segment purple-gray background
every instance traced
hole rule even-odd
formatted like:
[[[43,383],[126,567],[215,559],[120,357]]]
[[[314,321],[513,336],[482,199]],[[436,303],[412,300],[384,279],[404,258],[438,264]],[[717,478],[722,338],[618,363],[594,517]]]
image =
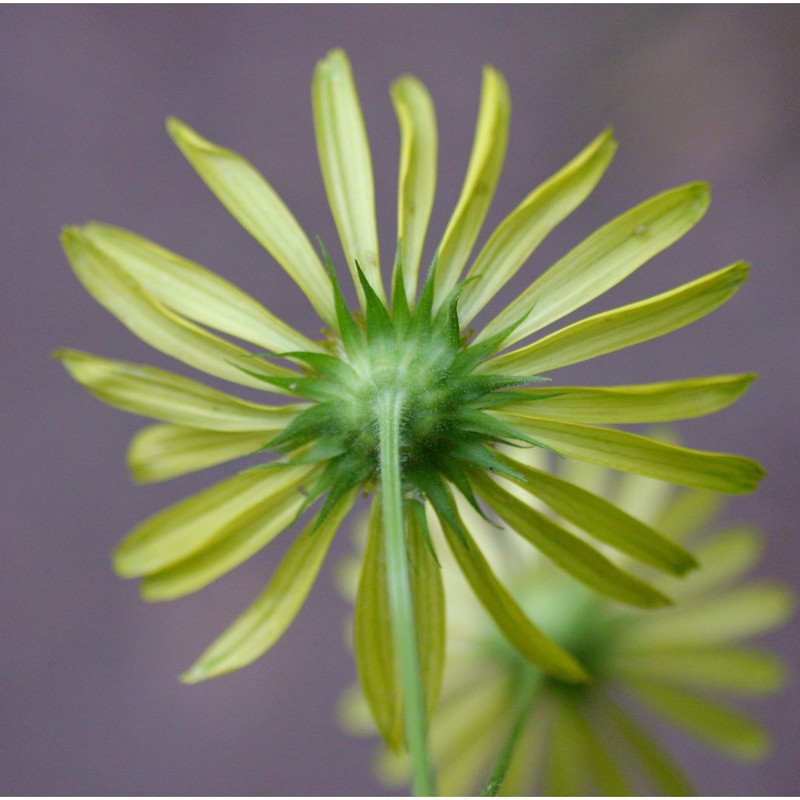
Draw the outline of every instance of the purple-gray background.
[[[440,179],[432,230],[440,234],[457,197],[471,143],[482,63],[492,63],[508,78],[514,105],[509,153],[489,222],[497,222],[538,182],[560,167],[607,124],[614,124],[622,145],[616,161],[594,196],[543,245],[516,284],[517,289],[600,223],[660,190],[697,178],[712,182],[715,202],[698,228],[591,309],[643,298],[743,258],[755,264],[750,282],[728,306],[682,332],[559,374],[559,379],[609,384],[754,370],[763,376],[734,408],[680,428],[691,446],[743,453],[761,460],[771,473],[758,494],[730,501],[728,517],[757,522],[770,534],[762,572],[791,583],[798,575],[798,289],[800,169],[800,14],[797,6],[531,6],[3,7],[0,11],[0,146],[3,379],[2,559],[0,565],[0,792],[15,794],[362,794],[382,791],[370,774],[371,743],[350,740],[337,729],[335,702],[354,673],[341,629],[348,610],[333,588],[333,560],[348,547],[341,536],[308,605],[280,644],[253,668],[197,687],[182,686],[176,676],[258,592],[291,536],[196,597],[151,607],[109,570],[109,550],[140,518],[230,472],[226,467],[164,485],[137,489],[123,466],[126,442],[142,421],[103,406],[71,382],[47,353],[60,345],[167,366],[91,300],[75,280],[57,245],[61,225],[98,219],[128,227],[220,271],[312,336],[318,331],[302,295],[206,190],[163,132],[163,118],[175,113],[209,137],[247,155],[262,169],[305,226],[334,247],[336,240],[316,161],[308,88],[315,60],[336,45],[349,50],[372,139],[384,259],[393,253],[398,134],[387,91],[391,78],[411,70],[427,83],[437,105],[440,130]],[[797,687],[751,707],[775,731],[775,755],[761,766],[738,766],[677,738],[675,746],[707,794],[795,794],[799,786]],[[769,638],[776,651],[796,656],[797,625]]]

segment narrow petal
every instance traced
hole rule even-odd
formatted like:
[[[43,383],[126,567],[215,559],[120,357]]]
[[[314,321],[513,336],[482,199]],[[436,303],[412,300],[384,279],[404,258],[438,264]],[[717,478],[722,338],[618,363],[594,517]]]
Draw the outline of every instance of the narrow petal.
[[[731,298],[746,280],[749,266],[741,262],[651,298],[590,317],[553,333],[538,341],[487,362],[483,370],[509,375],[528,375],[544,373],[565,366],[585,361],[662,336],[696,321],[714,310]]]
[[[294,350],[322,350],[319,346],[275,316],[249,295],[207,269],[156,244],[125,230],[92,222],[82,229],[85,236],[96,248],[136,280],[146,292],[175,312],[197,322],[277,353]]]
[[[526,433],[552,448],[560,455],[575,458],[625,472],[631,472],[686,486],[736,494],[752,492],[765,473],[762,467],[755,462],[739,456],[699,451],[666,444],[632,433],[533,417],[495,412],[497,416],[510,422]]]
[[[478,494],[505,522],[555,564],[583,583],[596,591],[625,603],[648,608],[659,607],[670,603],[666,597],[640,580],[620,569],[608,559],[581,539],[575,536],[502,489],[491,479],[476,471],[471,477]]]
[[[467,325],[494,296],[518,271],[548,234],[581,204],[601,179],[612,159],[617,146],[610,130],[606,130],[562,169],[530,193],[494,232],[475,260],[466,277],[478,279],[466,285],[459,304],[459,316],[463,325]]]
[[[140,483],[149,483],[162,481],[219,464],[254,453],[267,444],[274,434],[262,431],[235,433],[202,430],[174,425],[160,424],[146,427],[133,436],[126,459],[133,478]]]
[[[679,689],[647,680],[625,683],[644,704],[675,726],[732,756],[746,760],[756,760],[765,756],[769,748],[769,736],[761,726],[742,714],[726,706]]]
[[[55,353],[75,380],[101,400],[113,406],[129,412],[180,425],[218,431],[280,431],[305,407],[298,405],[272,407],[248,402],[167,371],[146,366],[107,359],[78,351],[62,350]]]
[[[704,643],[693,647],[657,647],[645,649],[621,649],[613,664],[617,673],[632,678],[648,678],[697,689],[756,695],[776,692],[784,686],[788,676],[786,666],[777,658],[769,654],[754,650],[726,648],[711,650]]]
[[[658,511],[655,523],[659,529],[672,539],[679,541],[685,541],[697,533],[707,531],[712,523],[722,510],[725,500],[717,494],[700,490],[681,491],[667,501]]]
[[[438,141],[435,111],[430,95],[424,85],[413,76],[407,75],[400,78],[392,84],[391,94],[399,124],[401,137],[398,200],[398,238],[401,248],[401,261],[406,297],[411,304],[416,295],[420,262],[434,198],[436,183]]]
[[[583,789],[582,783],[583,769],[575,769],[579,763],[583,768],[583,755],[579,739],[574,730],[572,723],[573,719],[566,704],[559,697],[554,704],[553,719],[550,740],[549,758],[546,769],[543,795],[547,797],[561,796],[576,797],[582,793]]]
[[[319,315],[329,325],[334,327],[336,321],[330,284],[323,266],[310,241],[291,212],[263,177],[249,162],[233,151],[219,146],[202,137],[178,119],[172,117],[167,120],[167,130],[183,154],[209,188],[236,219],[276,260],[304,292]]]
[[[360,104],[348,59],[343,50],[332,51],[316,65],[312,86],[312,99],[318,154],[327,195],[341,241],[348,267],[360,292],[355,263],[359,263],[371,285],[381,298],[386,299],[380,270],[378,238],[375,211],[373,173],[368,139]]]
[[[92,245],[80,230],[74,228],[63,231],[62,242],[65,252],[78,278],[89,293],[138,337],[156,349],[174,358],[209,374],[243,385],[263,389],[264,383],[246,374],[231,363],[249,355],[246,351],[222,339],[179,317],[151,296],[131,277]],[[279,376],[290,376],[294,373],[261,361],[258,367],[267,374]],[[274,387],[273,392],[286,393]]]
[[[622,511],[605,499],[547,473],[527,466],[513,459],[506,459],[507,464],[520,475],[522,479],[513,481],[529,493],[540,499],[562,517],[585,531],[593,537],[633,557],[658,568],[680,575],[697,565],[693,556],[650,527]]]
[[[227,573],[262,549],[288,526],[292,524],[306,499],[305,494],[295,491],[270,502],[256,505],[248,512],[238,517],[221,531],[207,546],[195,552],[187,558],[158,572],[146,576],[142,581],[140,589],[144,599],[150,601],[162,601],[176,599],[198,591]],[[302,482],[298,478],[295,487]]]
[[[690,580],[682,581],[674,586],[674,594],[683,601],[694,600],[726,587],[749,571],[759,560],[763,551],[763,539],[756,529],[742,527],[724,530],[697,548],[697,558],[703,566]]]
[[[710,201],[710,191],[706,184],[694,183],[668,191],[648,200],[612,221],[585,240],[543,274],[490,323],[477,339],[483,339],[499,331],[528,314],[507,340],[507,345],[520,340],[588,303],[627,277],[657,254],[679,239],[698,222],[705,212]]]
[[[401,687],[398,680],[386,575],[386,555],[380,503],[375,499],[371,507],[368,539],[354,608],[353,639],[355,660],[359,682],[381,736],[391,750],[398,751],[403,748],[404,741]]]
[[[460,534],[456,533],[445,520],[440,519],[441,525],[451,549],[464,575],[478,598],[506,638],[524,657],[549,674],[569,682],[582,682],[588,680],[587,674],[578,662],[567,652],[541,632],[525,615],[521,608],[497,579],[469,533],[463,526]],[[465,544],[459,537],[464,536]]]
[[[240,473],[170,507],[139,524],[120,544],[114,554],[114,567],[122,577],[138,577],[159,571],[190,556],[215,538],[219,532],[240,516],[249,512],[253,507],[270,502],[294,490],[298,479],[309,474],[314,468],[306,465],[297,467],[279,465],[271,469]]]
[[[502,406],[503,411],[511,413],[531,413],[541,417],[579,423],[624,424],[664,422],[691,418],[713,413],[735,402],[748,388],[756,376],[751,374],[702,378],[626,386],[600,387],[558,387],[518,389],[514,392],[515,397],[523,394],[530,398]]]
[[[704,603],[677,607],[662,615],[656,615],[639,621],[635,627],[625,631],[624,637],[625,647],[633,647],[702,644],[706,646],[725,644],[767,632],[780,626],[791,616],[795,603],[791,591],[783,586],[765,582],[754,582]]]
[[[502,168],[507,147],[510,118],[510,99],[506,82],[500,73],[488,66],[484,68],[480,102],[471,156],[461,193],[438,250],[437,285],[437,307],[455,286],[468,259],[481,228],[492,199]]]
[[[195,683],[239,669],[250,664],[272,647],[289,627],[305,601],[318,574],[333,537],[355,500],[357,492],[352,492],[339,501],[322,522],[312,521],[294,542],[275,572],[268,586],[250,607],[204,652],[200,658],[181,678],[185,683]]]
[[[644,773],[655,790],[654,794],[661,796],[694,796],[696,793],[691,783],[671,756],[649,732],[641,726],[620,706],[605,693],[599,695],[603,702],[602,713],[614,723],[615,733],[619,734],[636,759],[635,764]]]

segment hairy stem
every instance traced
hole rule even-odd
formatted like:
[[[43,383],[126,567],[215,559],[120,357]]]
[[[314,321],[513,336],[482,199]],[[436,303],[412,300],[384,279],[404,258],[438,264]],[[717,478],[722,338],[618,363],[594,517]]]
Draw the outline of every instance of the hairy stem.
[[[414,793],[419,796],[431,796],[435,794],[433,775],[427,747],[427,726],[425,700],[422,688],[421,673],[405,536],[405,527],[400,452],[400,425],[403,397],[401,392],[388,392],[382,397],[378,415],[380,442],[380,466],[383,518],[385,536],[389,598],[396,663],[402,689],[404,720],[407,746],[411,757]]]

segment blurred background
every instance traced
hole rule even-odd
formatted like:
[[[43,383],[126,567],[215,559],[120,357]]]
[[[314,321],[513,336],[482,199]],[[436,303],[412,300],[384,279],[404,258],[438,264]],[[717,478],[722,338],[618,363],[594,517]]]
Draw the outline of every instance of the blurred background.
[[[249,669],[199,686],[185,687],[176,678],[261,589],[292,535],[196,596],[164,605],[147,605],[110,570],[109,551],[136,521],[230,473],[226,466],[160,486],[134,487],[123,463],[127,441],[143,422],[98,403],[70,380],[48,353],[60,345],[168,367],[168,360],[152,353],[83,292],[58,248],[60,226],[97,219],[129,228],[220,272],[314,337],[318,326],[302,294],[203,186],[163,131],[163,118],[175,113],[208,137],[246,155],[262,170],[307,229],[340,253],[316,161],[308,88],[315,62],[331,47],[346,47],[353,64],[372,144],[384,262],[393,256],[398,133],[387,90],[393,77],[410,70],[427,84],[437,105],[440,133],[439,183],[428,257],[457,199],[471,144],[482,64],[490,63],[506,74],[513,101],[511,144],[486,231],[610,123],[622,144],[614,164],[594,195],[539,248],[504,301],[598,225],[661,190],[698,178],[712,183],[715,199],[704,221],[684,239],[589,308],[593,311],[647,297],[743,258],[754,265],[750,281],[735,299],[708,318],[662,339],[558,373],[559,381],[615,384],[757,370],[762,377],[735,407],[679,428],[689,446],[746,454],[763,462],[770,473],[757,494],[730,500],[725,519],[754,522],[769,533],[762,574],[797,583],[800,325],[797,318],[800,283],[800,9],[796,6],[326,6],[235,7],[9,6],[0,7],[0,149],[3,372],[0,597],[0,785],[3,794],[225,795],[382,793],[369,767],[374,743],[349,739],[337,728],[336,700],[355,674],[342,629],[349,610],[334,589],[334,563],[351,545],[341,534],[306,608],[277,648]],[[774,755],[761,765],[736,765],[676,735],[669,742],[705,794],[783,795],[795,793],[800,779],[797,677],[786,693],[749,706],[774,731]],[[766,640],[797,665],[798,622]]]

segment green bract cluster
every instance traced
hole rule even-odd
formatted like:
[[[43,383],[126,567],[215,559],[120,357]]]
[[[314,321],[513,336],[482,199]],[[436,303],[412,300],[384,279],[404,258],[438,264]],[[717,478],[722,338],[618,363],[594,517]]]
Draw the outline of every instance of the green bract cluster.
[[[404,489],[426,499],[460,534],[461,526],[445,481],[450,481],[479,509],[468,479],[470,468],[487,469],[514,477],[521,477],[488,445],[513,442],[537,447],[541,443],[483,411],[527,399],[509,389],[545,379],[473,373],[474,368],[499,349],[516,324],[476,345],[463,342],[458,312],[460,289],[454,290],[436,313],[433,309],[436,264],[435,260],[417,304],[410,309],[401,283],[402,269],[395,270],[394,304],[387,309],[358,267],[366,309],[362,324],[349,312],[326,252],[341,339],[331,343],[337,353],[291,352],[282,354],[284,358],[300,362],[310,374],[299,378],[267,376],[250,369],[248,373],[315,403],[298,415],[267,447],[277,453],[298,452],[290,458],[295,463],[325,463],[325,467],[308,494],[308,505],[326,492],[320,522],[345,494],[376,477],[380,463],[378,418],[387,402],[398,404],[400,416],[400,449]]]

